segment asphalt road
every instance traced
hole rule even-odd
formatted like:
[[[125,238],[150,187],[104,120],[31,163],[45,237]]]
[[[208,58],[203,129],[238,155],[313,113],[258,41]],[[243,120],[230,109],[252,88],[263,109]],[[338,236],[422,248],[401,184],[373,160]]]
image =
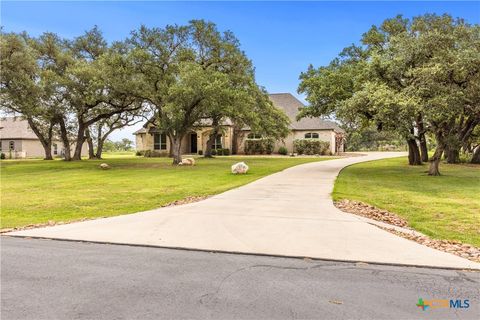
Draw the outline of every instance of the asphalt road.
[[[243,255],[226,254],[167,249],[1,237],[1,319],[173,319],[182,318],[205,319],[306,319],[478,319],[480,314],[480,273],[409,267],[400,267]],[[470,300],[470,309],[439,309],[423,311],[415,305],[418,299],[445,299],[458,298]]]

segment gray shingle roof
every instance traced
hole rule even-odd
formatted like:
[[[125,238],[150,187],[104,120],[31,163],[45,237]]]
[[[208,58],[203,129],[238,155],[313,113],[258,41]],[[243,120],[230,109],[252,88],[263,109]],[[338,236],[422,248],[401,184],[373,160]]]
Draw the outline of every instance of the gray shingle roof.
[[[321,119],[319,118],[303,118],[298,121],[296,119],[297,113],[298,115],[300,109],[305,107],[302,102],[289,93],[278,93],[274,94],[269,94],[270,99],[275,106],[283,110],[291,121],[290,129],[295,130],[334,130],[338,132],[344,132],[335,122]]]
[[[291,122],[289,126],[291,130],[333,130],[337,132],[345,132],[335,122],[318,118],[303,118],[298,121],[297,122],[296,117],[300,109],[305,107],[302,102],[289,93],[277,93],[273,94],[269,94],[270,99],[277,108],[279,108],[286,113]],[[205,126],[209,126],[212,122],[208,119],[203,119],[196,125]],[[147,133],[146,129],[148,122],[140,129],[133,133],[136,134]],[[232,125],[231,121],[229,119],[222,125]],[[249,130],[249,128],[245,128],[242,130]]]
[[[4,117],[0,119],[0,139],[26,139],[33,140],[33,139],[37,140],[39,138],[35,134],[30,128],[27,121],[23,120],[19,117]]]

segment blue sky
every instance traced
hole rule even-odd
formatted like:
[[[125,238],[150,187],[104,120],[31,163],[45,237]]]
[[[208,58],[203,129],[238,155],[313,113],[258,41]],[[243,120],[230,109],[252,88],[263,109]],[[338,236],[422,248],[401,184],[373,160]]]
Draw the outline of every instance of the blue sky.
[[[253,62],[256,68],[257,83],[266,87],[269,92],[289,92],[296,94],[299,74],[310,64],[317,66],[328,64],[343,48],[358,41],[363,33],[372,25],[379,24],[385,19],[400,14],[410,17],[426,13],[448,14],[466,19],[469,23],[480,23],[480,2],[392,2],[272,2],[83,2],[19,2],[1,1],[1,24],[6,31],[26,31],[33,35],[38,35],[46,31],[55,32],[64,37],[74,37],[95,25],[99,26],[108,40],[120,40],[128,36],[129,32],[143,24],[151,27],[156,26],[161,27],[167,24],[184,24],[193,19],[203,19],[215,22],[220,30],[231,30],[240,40],[242,48]],[[129,128],[114,134],[113,139],[129,137],[133,129]]]

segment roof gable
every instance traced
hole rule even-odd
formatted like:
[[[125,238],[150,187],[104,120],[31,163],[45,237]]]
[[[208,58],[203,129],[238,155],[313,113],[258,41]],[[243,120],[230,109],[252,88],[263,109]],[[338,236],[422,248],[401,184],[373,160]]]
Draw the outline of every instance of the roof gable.
[[[5,117],[0,119],[0,135],[1,139],[38,139],[38,138],[28,124],[28,121],[24,120],[19,117]]]
[[[300,101],[290,93],[278,93],[274,94],[269,94],[270,99],[276,107],[281,109],[287,115],[291,122],[290,129],[295,130],[328,130],[343,131],[335,122],[321,119],[319,118],[303,118],[297,121],[296,118],[301,108],[306,108],[301,101]]]

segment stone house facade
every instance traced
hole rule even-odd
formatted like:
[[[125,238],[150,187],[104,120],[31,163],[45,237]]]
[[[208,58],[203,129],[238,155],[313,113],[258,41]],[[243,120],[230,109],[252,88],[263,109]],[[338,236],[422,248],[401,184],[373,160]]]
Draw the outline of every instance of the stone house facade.
[[[277,94],[270,94],[269,96],[274,105],[285,113],[290,120],[290,132],[286,138],[275,142],[274,153],[277,153],[280,147],[286,147],[289,153],[294,152],[294,140],[299,139],[317,139],[330,143],[330,153],[343,152],[343,143],[337,145],[338,141],[337,137],[345,132],[334,122],[315,118],[304,118],[298,121],[296,119],[297,114],[301,108],[305,107],[299,100],[289,93],[281,93]],[[248,129],[244,129],[235,131],[232,123],[227,120],[222,125],[222,132],[218,136],[213,149],[229,149],[231,154],[245,154],[245,140],[261,138]],[[147,122],[143,127],[135,132],[136,139],[136,150],[141,151],[150,150],[159,152],[168,155],[170,151],[170,143],[168,137],[151,123]],[[195,129],[184,138],[181,144],[182,154],[197,154],[203,152],[206,148],[206,144],[212,129],[207,119],[198,124]]]

